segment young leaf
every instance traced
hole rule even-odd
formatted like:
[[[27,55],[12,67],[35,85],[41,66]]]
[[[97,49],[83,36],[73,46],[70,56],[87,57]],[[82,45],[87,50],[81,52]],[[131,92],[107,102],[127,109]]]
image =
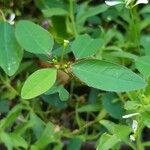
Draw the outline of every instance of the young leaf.
[[[63,86],[59,86],[59,92],[58,90],[59,96],[61,101],[67,101],[69,98],[69,93]]]
[[[21,147],[25,149],[29,148],[28,147],[28,145],[27,142],[23,139],[25,138],[23,138],[19,135],[16,134],[16,133],[13,133],[9,134],[9,135],[12,141],[14,147]]]
[[[142,118],[142,123],[145,123],[143,124],[149,128],[150,128],[150,119],[149,115],[150,117],[150,112],[146,112],[145,110],[145,112],[141,114]]]
[[[69,92],[65,89],[63,85],[58,85],[56,84],[51,87],[53,88],[51,88],[45,93],[43,94],[49,95],[58,93],[59,95],[60,100],[63,101],[67,101],[69,98]]]
[[[107,91],[112,91],[119,92],[130,91],[140,89],[145,87],[145,81],[139,76],[127,68],[119,65],[104,61],[100,60],[90,59],[86,60],[83,60],[79,62],[72,65],[72,70],[75,75],[82,81],[89,85],[90,86]]]
[[[77,24],[84,24],[85,21],[90,17],[100,14],[104,12],[108,9],[108,6],[104,5],[106,4],[101,4],[103,5],[100,5],[92,7],[87,6],[85,10],[84,9],[84,12],[82,8],[81,12],[78,12],[77,17]]]
[[[116,135],[110,135],[106,133],[105,133],[100,137],[98,145],[96,149],[97,150],[109,150],[109,149],[114,147],[112,146],[114,146],[118,143],[120,142],[120,138],[119,140]]]
[[[144,47],[144,51],[146,55],[150,55],[150,36],[148,35],[142,35],[140,41],[141,45]]]
[[[114,122],[107,120],[101,120],[100,123],[101,124],[112,134],[114,134],[115,129],[116,125]]]
[[[45,68],[47,69],[42,69],[38,70],[28,77],[28,78],[24,84],[24,85],[21,92],[21,97],[24,99],[30,99],[42,94],[47,91],[50,87],[52,87],[56,80],[56,78],[57,70],[53,68],[54,69]]]
[[[97,50],[101,47],[102,43],[103,42],[99,39],[92,39],[89,35],[85,34],[86,35],[82,35],[78,37],[77,36],[77,40],[76,38],[74,42],[73,42],[71,47],[74,54],[77,59],[79,59],[91,56],[95,54],[96,54]]]
[[[9,134],[4,132],[0,132],[0,140],[3,144],[4,142],[4,144],[7,148],[7,150],[13,150],[13,143],[11,138]]]
[[[9,23],[5,22],[1,22],[0,25],[0,65],[5,72],[10,76],[12,76],[17,70],[21,61],[23,53],[23,51],[17,42],[15,38],[14,29]]]
[[[5,113],[9,112],[9,101],[5,100],[1,100],[0,98],[0,111],[1,113]]]
[[[144,76],[149,77],[150,75],[150,55],[146,55],[148,56],[143,56],[138,58],[135,63],[136,67]]]
[[[22,109],[23,111],[24,107],[20,104],[21,105],[16,105],[15,107],[11,109],[11,112],[10,110],[7,116],[8,117],[3,118],[0,122],[0,129],[3,129],[1,128],[5,129],[12,126],[12,125],[16,120],[16,119],[20,114]]]
[[[50,143],[55,142],[57,138],[56,136],[57,132],[55,130],[55,126],[50,122],[48,123],[47,124],[42,134],[38,140],[37,140],[35,144],[31,146],[31,150],[42,150],[43,149],[44,150],[46,146]]]
[[[43,13],[45,17],[59,16],[64,16],[68,14],[68,13],[65,9],[59,8],[50,8],[48,9],[43,9],[42,12]]]
[[[135,110],[142,106],[139,102],[140,101],[128,101],[124,104],[124,108],[127,110]]]
[[[44,101],[50,105],[57,108],[62,109],[66,108],[67,106],[66,102],[60,100],[59,94],[58,93],[54,93],[54,94],[47,95],[43,94],[42,97],[43,101]]]
[[[40,136],[41,136],[44,129],[44,123],[34,112],[30,112],[30,119],[33,124],[33,128],[32,129],[34,134],[37,140]]]
[[[89,104],[85,105],[81,106],[83,107],[77,108],[77,112],[99,112],[101,108],[100,104]]]
[[[73,138],[70,140],[68,145],[67,146],[67,150],[80,150],[82,145],[82,139],[80,137],[77,137]]]
[[[52,49],[54,42],[52,37],[48,31],[44,29],[40,26],[30,21],[22,20],[24,21],[19,21],[16,26],[15,32],[17,40],[19,43],[26,51],[37,54],[44,54],[50,52]]]

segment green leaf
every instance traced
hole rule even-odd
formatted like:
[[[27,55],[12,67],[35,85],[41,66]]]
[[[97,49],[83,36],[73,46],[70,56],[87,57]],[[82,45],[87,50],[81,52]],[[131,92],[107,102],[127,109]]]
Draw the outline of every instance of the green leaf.
[[[50,105],[52,105],[52,106],[57,108],[62,109],[66,108],[67,106],[66,102],[60,100],[59,94],[57,93],[49,95],[47,95],[43,94],[45,95],[42,95],[42,99],[47,103]]]
[[[13,26],[6,22],[1,22],[0,25],[0,65],[5,72],[10,76],[11,76],[16,72],[19,67],[23,54],[23,51],[17,42],[15,37],[14,30]]]
[[[101,120],[100,123],[101,124],[112,134],[114,134],[114,131],[116,126],[114,125],[117,125],[113,122],[108,120]]]
[[[14,131],[15,133],[19,135],[23,135],[25,133],[30,129],[32,129],[34,125],[32,121],[28,121],[23,123],[22,123],[16,126],[15,130]]]
[[[99,112],[101,108],[100,104],[88,104],[86,105],[85,105],[77,109],[78,112]]]
[[[9,102],[6,100],[0,100],[0,112],[3,113],[7,113],[9,110]]]
[[[35,144],[31,146],[31,150],[38,150],[45,149],[45,148],[48,144],[56,141],[55,133],[56,135],[55,126],[51,123],[49,122],[46,126],[44,131],[43,132],[41,136]]]
[[[150,112],[145,112],[141,114],[142,118],[142,121],[146,127],[147,126],[149,129],[150,127],[150,119],[149,115],[150,117]]]
[[[63,86],[59,86],[59,90],[58,93],[59,91],[59,96],[61,101],[67,101],[69,98],[69,93]]]
[[[74,42],[73,42],[71,47],[74,54],[77,59],[86,58],[84,57],[94,56],[92,55],[96,54],[97,50],[100,49],[101,45],[102,45],[102,41],[99,39],[92,39],[89,35],[85,34],[86,35],[81,35],[76,38]]]
[[[48,8],[50,9],[46,9],[42,10],[42,14],[43,13],[45,17],[59,16],[64,16],[68,14],[68,13],[65,9],[59,8]]]
[[[58,86],[56,81],[56,85],[55,83],[48,91],[43,94],[48,95],[49,95],[57,93],[59,88],[59,84]]]
[[[0,122],[0,130],[1,128],[5,129],[9,127],[15,122],[17,117],[19,116],[21,111],[23,108],[23,106],[21,105],[17,105],[13,108],[12,109],[7,116],[8,117],[6,117],[2,120]]]
[[[67,150],[80,150],[82,145],[82,141],[81,138],[75,137],[76,138],[72,138],[69,143],[67,147]]]
[[[123,141],[129,140],[128,139],[129,135],[131,132],[132,131],[130,127],[125,125],[116,125],[114,129],[114,132],[115,134],[118,138],[119,139]]]
[[[14,147],[21,147],[25,149],[29,148],[28,147],[28,144],[21,136],[14,133],[13,133],[9,134],[9,135],[12,141]]]
[[[41,10],[49,8],[62,8],[67,9],[66,3],[64,1],[60,0],[34,0],[35,3],[37,7]]]
[[[135,110],[142,106],[139,102],[140,101],[127,101],[124,106],[125,109],[128,110]]]
[[[141,38],[140,42],[141,44],[144,48],[144,50],[146,55],[150,55],[150,36],[148,35],[142,35]]]
[[[79,61],[79,62],[72,65],[72,70],[75,75],[82,81],[84,82],[89,86],[103,90],[107,91],[111,91],[120,92],[136,90],[144,88],[145,86],[146,85],[144,80],[139,76],[127,68],[119,65],[104,61],[100,60],[90,59],[86,60]]]
[[[13,150],[13,143],[11,138],[10,135],[4,132],[0,132],[0,142],[1,140],[3,144],[4,143],[7,148],[7,150]]]
[[[116,124],[110,121],[106,120],[101,120],[100,122],[103,126],[107,128],[107,129],[112,135],[116,135],[116,136],[120,141],[124,141],[128,140],[128,137],[131,132],[131,128],[126,125],[118,124]]]
[[[142,14],[149,13],[150,15],[150,5],[147,5],[145,6],[141,9],[139,13]]]
[[[108,9],[108,6],[104,4],[100,5],[93,7],[89,7],[88,5],[88,9],[87,7],[84,11],[82,9],[82,13],[78,14],[77,17],[77,24],[80,24],[85,22],[87,18],[88,19],[90,17],[97,15],[101,13],[102,13]]]
[[[63,87],[65,86],[55,84],[55,85],[51,87],[53,88],[51,88],[44,94],[49,95],[57,93],[59,94],[59,97],[61,101],[67,101],[69,98],[69,92]]]
[[[30,21],[22,20],[24,21],[20,21],[17,23],[15,32],[17,40],[19,43],[26,51],[37,54],[45,54],[51,51],[53,47],[54,42],[52,37],[49,32],[40,26]]]
[[[119,142],[121,141],[116,137],[118,136],[114,135],[110,135],[106,133],[105,133],[100,137],[98,145],[96,149],[97,150],[108,150],[112,148],[114,147],[112,146],[114,146]]]
[[[149,77],[150,75],[150,55],[146,55],[148,56],[143,56],[138,58],[135,63],[136,67],[144,76]]]
[[[35,136],[37,139],[40,138],[41,135],[44,129],[44,122],[33,112],[31,112],[30,115],[30,119],[33,125],[33,128],[32,129],[35,135]]]
[[[133,54],[126,52],[121,51],[115,52],[107,51],[109,52],[103,52],[103,57],[109,56],[108,57],[110,56],[122,58],[126,58],[136,60],[137,58],[137,56]]]
[[[38,70],[28,77],[28,78],[25,82],[22,89],[21,93],[21,97],[24,99],[30,99],[40,95],[47,91],[48,89],[52,87],[56,80],[57,69],[56,71],[56,69],[52,69],[46,68],[47,69],[42,69]]]
[[[121,119],[125,112],[125,110],[123,108],[123,103],[120,101],[119,100],[116,95],[115,93],[106,93],[102,98],[102,103],[104,108],[108,114],[112,117],[117,119]]]

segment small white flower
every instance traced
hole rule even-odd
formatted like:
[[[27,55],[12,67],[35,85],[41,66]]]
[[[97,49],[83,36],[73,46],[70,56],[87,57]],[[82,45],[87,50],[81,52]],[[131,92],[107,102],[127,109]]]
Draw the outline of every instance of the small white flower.
[[[133,120],[132,127],[133,132],[136,133],[138,126],[138,122],[135,120]]]
[[[106,5],[111,6],[115,6],[115,5],[123,3],[124,2],[118,1],[113,1],[107,0],[105,1]]]
[[[148,4],[149,0],[137,0],[137,1],[134,6],[138,5],[139,4]]]
[[[140,113],[134,113],[130,114],[122,116],[122,118],[130,118],[137,115],[140,115]]]
[[[12,26],[14,24],[14,20],[16,16],[15,13],[11,13],[9,17],[8,21]]]
[[[119,4],[123,4],[124,3],[126,7],[129,8],[129,5],[132,4],[132,6],[131,7],[133,7],[139,4],[148,4],[149,0],[137,0],[136,2],[134,0],[124,0],[124,1],[119,1],[119,0],[107,0],[105,2],[108,6],[114,6]],[[133,2],[134,4],[132,4]],[[134,3],[135,2],[135,3]]]
[[[130,139],[131,141],[135,141],[135,139],[134,135],[130,135]]]

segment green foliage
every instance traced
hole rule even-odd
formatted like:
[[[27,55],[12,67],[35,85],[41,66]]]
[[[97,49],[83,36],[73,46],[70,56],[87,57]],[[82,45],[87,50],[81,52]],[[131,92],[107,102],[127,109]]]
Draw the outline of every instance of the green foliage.
[[[143,139],[150,127],[150,40],[149,31],[150,21],[150,8],[149,4],[138,7],[136,3],[142,3],[142,1],[130,2],[125,1],[119,5],[111,7],[109,6],[110,1],[103,2],[84,0],[21,0],[23,1],[0,0],[0,6],[5,6],[0,9],[0,112],[0,146],[4,146],[9,150],[28,150],[59,150],[63,149],[72,150],[88,149],[90,144],[93,149],[102,150],[117,150],[122,148],[122,145],[126,145],[128,149],[139,150],[144,150],[146,146],[150,146],[150,142]],[[144,128],[146,132],[142,132]]]

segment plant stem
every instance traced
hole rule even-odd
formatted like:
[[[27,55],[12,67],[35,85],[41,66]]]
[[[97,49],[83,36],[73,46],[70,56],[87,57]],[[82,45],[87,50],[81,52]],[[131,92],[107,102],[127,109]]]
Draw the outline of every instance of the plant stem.
[[[0,8],[0,13],[4,21],[6,21],[5,15],[4,14],[2,10]]]
[[[150,141],[146,141],[148,142],[144,142],[143,145],[144,147],[149,146],[150,146]]]
[[[134,97],[133,99],[132,94],[129,93],[131,92],[126,92],[126,93],[128,97],[131,101],[134,101]]]
[[[137,150],[134,144],[130,142],[126,142],[126,144],[130,146],[133,150]]]
[[[63,47],[61,55],[61,59],[60,61],[61,63],[61,68],[63,66],[64,60],[65,47],[64,45]]]
[[[125,101],[123,97],[120,93],[117,93],[118,96],[121,101],[125,104]]]
[[[11,91],[17,95],[15,96],[19,96],[19,94],[17,90],[13,87],[12,87],[10,83],[6,81],[5,80],[2,76],[3,75],[0,75],[0,79],[5,86]]]
[[[139,30],[137,18],[136,8],[135,7],[130,9],[131,20],[130,29],[132,33],[130,34],[133,34],[134,38],[132,39],[135,39],[135,42],[139,52],[139,54],[141,54],[140,50],[140,46],[139,42],[140,44],[139,39]]]
[[[142,144],[141,137],[142,137],[143,125],[141,124],[138,129],[137,132],[137,138],[136,142],[137,150],[144,150],[144,148]]]
[[[103,119],[106,115],[106,113],[103,109],[98,116],[97,115],[96,119],[87,123],[83,126],[77,130],[74,130],[71,134],[71,135],[75,135],[80,133],[81,132],[85,129],[98,122]]]
[[[70,9],[69,7],[70,11],[70,17],[72,24],[74,35],[76,38],[78,35],[78,33],[76,29],[75,19],[74,14],[74,0],[69,0],[69,5]]]

